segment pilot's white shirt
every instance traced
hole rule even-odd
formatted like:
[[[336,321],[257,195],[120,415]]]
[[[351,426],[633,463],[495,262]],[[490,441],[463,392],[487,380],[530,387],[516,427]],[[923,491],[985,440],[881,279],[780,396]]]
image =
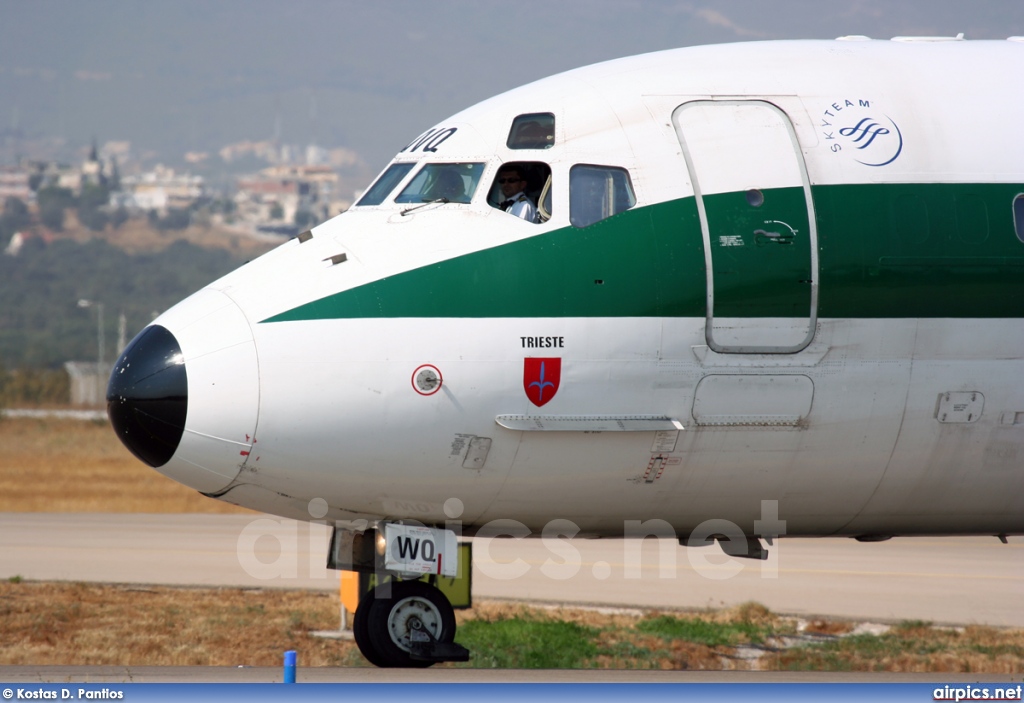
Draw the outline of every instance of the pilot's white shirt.
[[[506,211],[515,216],[530,222],[536,222],[536,209],[531,200],[527,197],[523,191],[521,191],[508,198],[515,201]]]

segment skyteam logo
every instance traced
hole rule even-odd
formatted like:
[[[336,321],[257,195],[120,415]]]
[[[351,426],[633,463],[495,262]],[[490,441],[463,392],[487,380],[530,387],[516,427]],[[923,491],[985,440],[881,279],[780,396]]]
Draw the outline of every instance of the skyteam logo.
[[[901,155],[904,143],[902,133],[895,121],[871,105],[871,101],[862,99],[854,100],[845,99],[834,102],[823,113],[820,125],[825,142],[833,153],[843,153],[852,157],[857,163],[872,167],[881,167],[892,163]]]
[[[524,363],[524,389],[529,400],[537,407],[541,407],[553,399],[559,388],[561,363],[561,358],[525,358]]]

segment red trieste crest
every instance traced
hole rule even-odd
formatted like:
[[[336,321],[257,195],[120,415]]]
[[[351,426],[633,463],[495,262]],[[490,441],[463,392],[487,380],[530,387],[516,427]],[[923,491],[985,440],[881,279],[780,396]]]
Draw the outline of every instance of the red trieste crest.
[[[540,407],[552,400],[559,388],[561,364],[561,358],[524,358],[524,389],[528,398],[535,406]]]

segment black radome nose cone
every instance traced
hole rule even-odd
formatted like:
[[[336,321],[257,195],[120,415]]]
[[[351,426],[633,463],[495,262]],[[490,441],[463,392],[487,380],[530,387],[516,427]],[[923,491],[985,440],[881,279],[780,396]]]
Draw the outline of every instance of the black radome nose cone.
[[[158,467],[167,463],[176,451],[184,431],[188,401],[188,387],[185,365],[179,343],[171,332],[162,326],[156,325],[145,328],[127,347],[114,367],[107,389],[107,412],[117,436],[134,455],[152,467]]]

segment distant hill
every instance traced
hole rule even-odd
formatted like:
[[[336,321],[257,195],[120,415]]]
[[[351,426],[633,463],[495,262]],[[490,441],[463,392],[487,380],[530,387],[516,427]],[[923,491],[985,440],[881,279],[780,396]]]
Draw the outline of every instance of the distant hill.
[[[7,368],[60,368],[66,360],[96,360],[98,344],[97,306],[79,307],[78,301],[84,299],[104,303],[105,360],[111,364],[117,356],[118,316],[124,312],[129,340],[159,313],[201,287],[273,247],[271,243],[211,228],[192,228],[176,233],[158,232],[141,220],[130,222],[118,230],[97,235],[72,227],[59,238],[30,236],[16,256],[0,255],[0,366]]]

